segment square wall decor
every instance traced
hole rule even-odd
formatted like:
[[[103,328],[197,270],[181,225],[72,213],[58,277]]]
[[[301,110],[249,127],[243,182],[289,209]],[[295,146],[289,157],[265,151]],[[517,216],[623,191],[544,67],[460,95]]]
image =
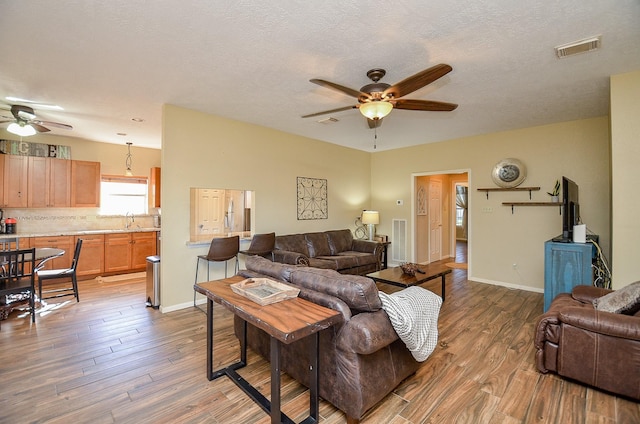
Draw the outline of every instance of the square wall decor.
[[[327,192],[327,179],[320,179],[304,177],[297,177],[297,220],[305,220],[328,219]]]

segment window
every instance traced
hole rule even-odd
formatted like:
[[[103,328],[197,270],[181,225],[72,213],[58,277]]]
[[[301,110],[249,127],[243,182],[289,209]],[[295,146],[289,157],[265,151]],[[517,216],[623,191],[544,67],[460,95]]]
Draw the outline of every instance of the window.
[[[101,177],[101,200],[100,215],[124,215],[128,212],[135,214],[148,214],[148,178],[105,175]]]

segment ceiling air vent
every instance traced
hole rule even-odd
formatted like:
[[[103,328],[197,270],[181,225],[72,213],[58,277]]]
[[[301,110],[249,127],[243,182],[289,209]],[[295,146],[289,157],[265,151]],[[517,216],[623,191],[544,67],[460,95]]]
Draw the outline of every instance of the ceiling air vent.
[[[601,44],[601,36],[596,36],[567,44],[555,47],[556,54],[558,58],[564,58],[573,55],[592,51],[600,48]]]
[[[329,124],[334,123],[339,121],[338,119],[331,117],[327,117],[329,118],[319,120],[316,122],[324,124]]]

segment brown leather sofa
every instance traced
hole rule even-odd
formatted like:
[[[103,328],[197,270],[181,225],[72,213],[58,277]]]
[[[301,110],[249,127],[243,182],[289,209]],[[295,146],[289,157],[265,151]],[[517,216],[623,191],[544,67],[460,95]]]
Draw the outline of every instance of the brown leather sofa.
[[[363,275],[380,270],[382,250],[382,244],[373,241],[354,239],[350,229],[276,236],[273,260],[281,263],[307,266],[324,269],[332,269],[344,274],[354,274]]]
[[[548,311],[538,318],[534,342],[536,349],[536,367],[543,373],[554,372],[564,377],[610,392],[640,401],[640,311],[633,315],[628,315],[599,311],[594,308],[592,301],[611,292],[611,290],[589,286],[575,286],[571,293],[562,293],[553,300]]]
[[[343,322],[320,332],[319,359],[319,395],[345,413],[349,423],[358,423],[364,414],[381,400],[401,382],[416,371],[419,365],[405,345],[398,337],[380,301],[375,283],[368,277],[338,274],[335,270],[321,269],[276,263],[254,255],[246,260],[247,270],[241,270],[240,274],[246,277],[268,277],[288,283],[300,289],[299,297],[338,311],[342,314]],[[303,339],[281,347],[281,369],[304,385],[309,387],[309,366],[310,338]],[[268,360],[270,349],[270,341],[267,334],[249,324],[247,330],[248,346]],[[240,335],[241,321],[236,316],[235,327],[236,335]]]

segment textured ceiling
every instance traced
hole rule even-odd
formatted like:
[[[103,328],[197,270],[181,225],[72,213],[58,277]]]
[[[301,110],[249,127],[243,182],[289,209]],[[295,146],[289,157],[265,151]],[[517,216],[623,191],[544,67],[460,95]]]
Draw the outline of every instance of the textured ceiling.
[[[405,98],[446,101],[460,104],[454,112],[392,111],[377,131],[377,151],[529,126],[606,115],[609,107],[609,76],[640,69],[640,0],[598,0],[524,1],[520,0],[380,1],[328,0],[319,2],[303,1],[192,0],[24,1],[0,0],[0,103],[10,96],[63,106],[61,113],[35,108],[39,119],[72,124],[73,131],[53,128],[51,133],[113,143],[133,142],[134,146],[161,147],[161,104],[168,103],[372,152],[374,133],[356,109],[303,120],[301,115],[357,104],[354,98],[310,83],[310,78],[321,78],[357,89],[369,82],[366,71],[376,67],[388,70],[382,82],[394,83],[441,62],[452,65],[453,72]],[[602,34],[601,50],[557,60],[554,46]],[[317,120],[331,116],[339,122],[321,125]],[[144,118],[142,123],[131,122],[131,118]]]

